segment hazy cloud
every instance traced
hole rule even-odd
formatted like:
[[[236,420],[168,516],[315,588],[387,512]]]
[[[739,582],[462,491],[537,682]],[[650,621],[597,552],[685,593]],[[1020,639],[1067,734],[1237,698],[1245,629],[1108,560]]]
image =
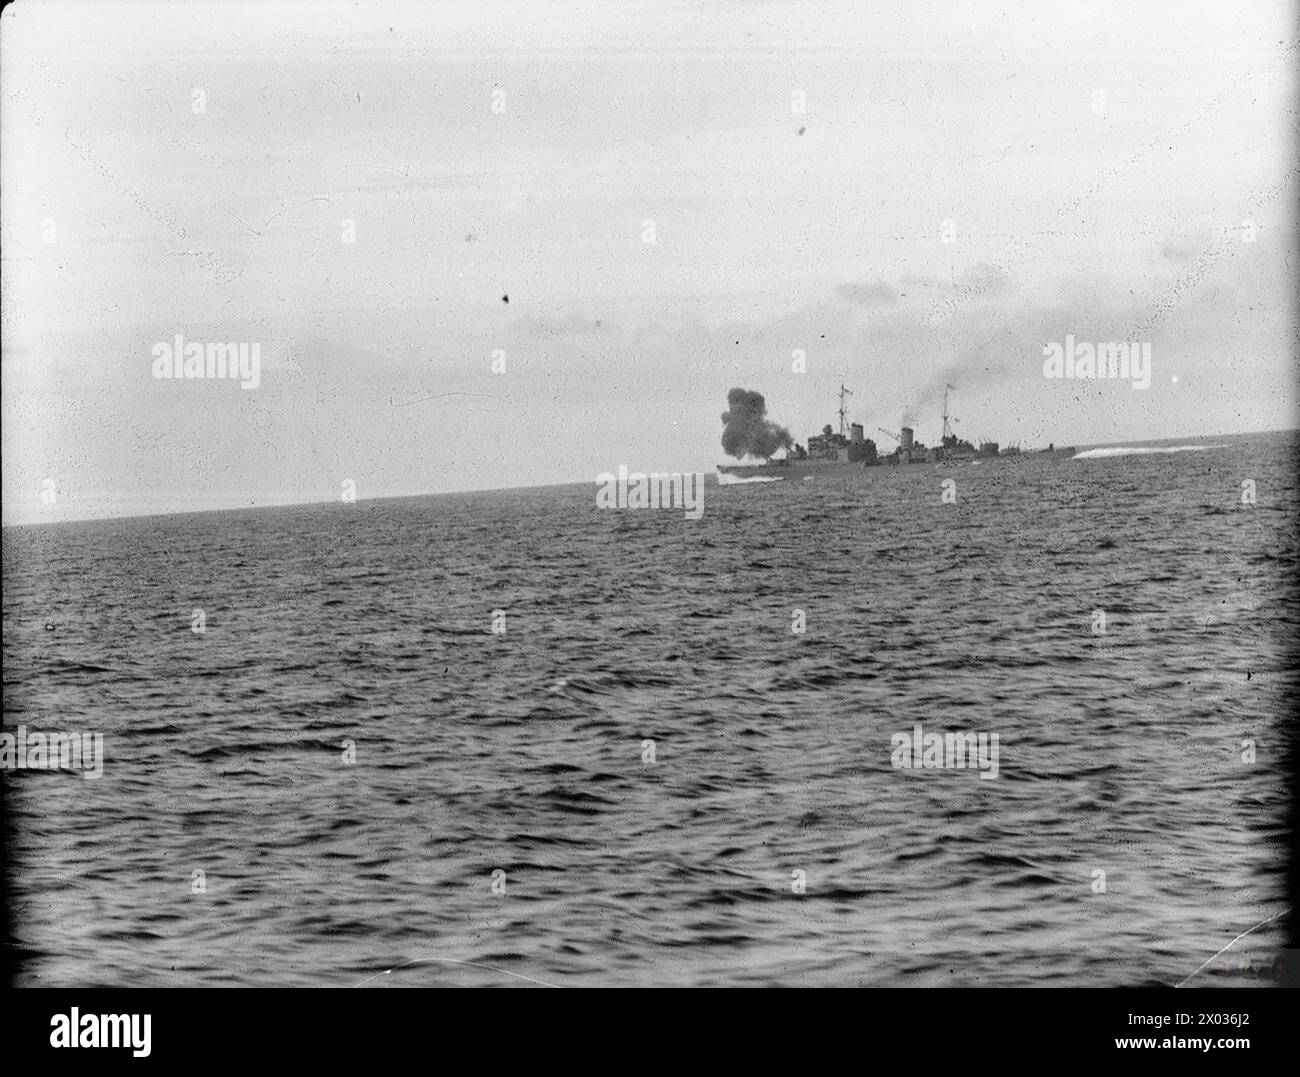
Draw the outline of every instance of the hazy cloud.
[[[884,280],[868,284],[845,284],[837,287],[834,292],[844,299],[858,306],[869,308],[889,307],[898,302],[898,292]]]

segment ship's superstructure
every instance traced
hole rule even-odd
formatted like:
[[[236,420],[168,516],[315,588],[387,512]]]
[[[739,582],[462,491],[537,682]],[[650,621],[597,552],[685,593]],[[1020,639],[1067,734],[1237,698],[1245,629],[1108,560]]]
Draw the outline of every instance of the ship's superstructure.
[[[999,442],[981,438],[978,447],[954,433],[948,407],[948,394],[956,388],[948,384],[944,391],[940,443],[930,448],[917,439],[913,426],[904,425],[895,433],[882,427],[877,429],[896,443],[890,452],[880,453],[875,442],[865,437],[862,423],[848,422],[845,398],[854,394],[840,384],[839,431],[828,424],[807,439],[807,447],[795,443],[785,456],[753,464],[718,464],[718,472],[733,478],[759,478],[784,479],[813,476],[817,473],[880,465],[949,464],[1020,457],[1024,455],[1054,458],[1073,457],[1074,447],[1058,449],[1053,445],[1033,453],[1023,453],[1018,443],[999,448]]]

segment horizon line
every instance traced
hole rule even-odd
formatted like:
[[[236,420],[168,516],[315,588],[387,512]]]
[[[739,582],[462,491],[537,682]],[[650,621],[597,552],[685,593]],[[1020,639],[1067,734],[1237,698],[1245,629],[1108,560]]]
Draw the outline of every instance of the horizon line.
[[[218,507],[66,518],[49,520],[27,520],[16,522],[0,522],[0,531],[22,528],[114,521],[143,520],[181,516],[236,512],[257,512],[291,508],[305,508],[343,503],[338,497],[322,500],[294,501],[245,506],[233,505]],[[420,498],[458,496],[526,490],[541,490],[595,483],[595,478],[510,486],[492,486],[458,490],[425,491],[420,493],[390,494],[356,499],[352,504],[373,503]],[[1083,443],[1074,447],[1080,452],[1092,449],[1177,441],[1222,438],[1239,438],[1278,434],[1300,434],[1300,426],[1229,433],[1187,435],[1150,439],[1131,439],[1115,442]],[[720,465],[714,465],[714,474]]]

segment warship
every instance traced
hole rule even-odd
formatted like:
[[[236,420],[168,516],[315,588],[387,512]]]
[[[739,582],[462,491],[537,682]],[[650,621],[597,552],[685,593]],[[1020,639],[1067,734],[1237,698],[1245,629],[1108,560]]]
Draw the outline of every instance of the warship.
[[[1077,454],[1075,447],[1058,448],[1052,443],[1045,449],[1028,450],[1016,445],[1001,446],[995,441],[981,440],[977,446],[953,433],[948,407],[948,394],[956,388],[948,384],[944,391],[940,442],[930,447],[917,439],[913,426],[904,425],[895,433],[882,427],[876,429],[896,443],[890,451],[882,452],[873,440],[866,438],[863,424],[848,421],[845,400],[854,394],[841,383],[839,393],[838,430],[828,423],[819,434],[808,436],[806,448],[796,442],[784,449],[784,456],[773,455],[754,463],[718,464],[720,482],[756,480],[795,480],[874,466],[941,465],[1020,458],[1067,459]]]

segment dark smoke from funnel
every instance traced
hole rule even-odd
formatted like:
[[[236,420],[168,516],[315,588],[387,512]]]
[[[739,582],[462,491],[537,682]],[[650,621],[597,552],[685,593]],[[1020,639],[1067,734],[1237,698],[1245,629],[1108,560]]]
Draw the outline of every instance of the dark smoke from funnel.
[[[728,394],[728,409],[721,417],[724,427],[721,444],[727,454],[741,460],[747,455],[768,459],[779,449],[792,447],[793,439],[789,431],[766,418],[766,403],[761,393],[733,387]]]
[[[948,384],[958,385],[962,391],[972,393],[980,386],[994,385],[1011,376],[1021,374],[1021,369],[1012,362],[1021,355],[1037,353],[1012,346],[1000,348],[992,341],[972,345],[958,359],[945,364],[917,394],[913,401],[903,410],[902,425],[914,426],[919,422],[937,421],[945,389]]]
[[[940,381],[925,387],[918,395],[911,404],[904,409],[901,421],[904,426],[915,427],[917,422],[929,417],[932,411],[936,412],[943,393],[943,386],[948,382]]]

